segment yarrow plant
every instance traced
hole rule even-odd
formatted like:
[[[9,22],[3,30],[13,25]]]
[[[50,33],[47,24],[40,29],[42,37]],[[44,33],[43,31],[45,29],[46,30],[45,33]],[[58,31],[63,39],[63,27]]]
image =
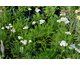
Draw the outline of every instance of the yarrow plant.
[[[69,32],[65,32],[65,34],[67,34],[71,35],[71,33]]]
[[[19,41],[25,45],[27,44],[27,40],[22,41],[24,40]]]
[[[41,10],[37,8],[35,10],[37,13]]]
[[[40,22],[40,24],[42,24],[46,21],[41,19]]]
[[[28,29],[28,26],[26,26],[22,29]]]
[[[79,31],[80,25],[79,27],[80,17],[80,8],[79,10],[75,10],[79,8],[78,7],[72,6],[65,6],[67,7],[61,6],[29,6],[10,6],[12,7],[6,6],[1,6],[0,9],[0,40],[2,40],[0,45],[1,49],[1,54],[0,52],[1,57],[0,59],[4,58],[7,59],[7,58],[12,59],[57,59],[71,59],[75,58],[76,59],[80,58],[80,54],[79,56],[80,50],[80,40],[79,42],[80,38]]]
[[[68,45],[69,44],[65,42],[67,41],[62,40],[60,44],[60,46],[64,46],[64,47]]]

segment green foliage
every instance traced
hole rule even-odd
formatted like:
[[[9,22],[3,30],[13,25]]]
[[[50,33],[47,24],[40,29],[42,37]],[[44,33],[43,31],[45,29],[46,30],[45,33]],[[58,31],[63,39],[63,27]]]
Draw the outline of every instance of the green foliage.
[[[75,43],[77,45],[79,41],[80,37],[77,33],[79,26],[78,20],[76,19],[75,10],[79,8],[80,7],[68,6],[60,6],[60,10],[58,6],[7,6],[3,9],[1,5],[0,10],[3,10],[3,12],[0,12],[1,16],[0,14],[0,40],[2,40],[5,48],[5,55],[4,59],[65,59],[71,57],[69,58],[75,59],[79,59],[80,57],[78,52],[73,49],[69,49],[69,47],[70,45]],[[54,12],[58,11],[63,10],[63,9],[68,10],[70,11],[63,17],[67,17],[69,19],[70,23],[66,24],[63,21],[59,23],[59,22],[56,21],[58,20],[63,16],[59,16]],[[19,41],[22,41],[18,39],[18,35],[19,36],[23,37],[23,40],[27,40],[27,44],[25,45]],[[9,23],[11,23],[16,32],[14,32],[14,33],[10,31],[13,28],[8,29],[4,27],[9,26]],[[62,46],[61,48],[60,44],[62,40],[65,40],[68,45],[69,46],[64,47]],[[40,25],[40,20],[45,20],[45,22],[41,24]],[[71,33],[71,35],[65,34],[65,32],[67,32],[70,31]],[[35,11],[35,7],[36,8],[40,9],[40,11],[38,12]],[[20,52],[20,47],[23,47],[23,52]],[[28,29],[23,29],[24,26],[28,26]],[[36,22],[33,26],[32,23],[34,21]],[[32,40],[31,44],[30,42],[29,44],[29,40]],[[28,8],[30,8],[33,10],[28,10]],[[78,25],[78,27],[76,30],[76,26]],[[6,29],[1,29],[3,27]],[[0,50],[0,54],[1,56],[1,52]],[[1,48],[1,43],[0,46]]]

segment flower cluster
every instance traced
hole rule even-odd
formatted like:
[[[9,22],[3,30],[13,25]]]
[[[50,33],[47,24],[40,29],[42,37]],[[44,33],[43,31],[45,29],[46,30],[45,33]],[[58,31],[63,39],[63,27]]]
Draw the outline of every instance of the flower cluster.
[[[45,22],[46,21],[41,19],[40,21],[40,25],[41,24]]]
[[[64,47],[68,45],[69,44],[65,42],[67,41],[62,40],[60,44],[60,46],[64,46]]]
[[[35,10],[37,13],[41,10],[37,8]]]
[[[27,44],[27,40],[21,40],[22,39],[24,38],[20,36],[18,36],[18,38],[22,44],[23,43],[25,46]],[[23,47],[20,47],[20,52],[23,52]],[[33,41],[31,40],[30,39],[28,43],[31,43]]]
[[[28,10],[33,10],[30,8],[28,8]]]
[[[69,32],[65,32],[65,34],[67,34],[71,35],[71,33]]]
[[[22,29],[28,29],[28,26],[26,26]]]
[[[11,30],[11,32],[17,32],[14,30],[16,29],[11,27],[13,27],[11,23],[9,23],[9,26],[5,26],[6,30],[7,29],[13,28]],[[4,27],[0,28],[3,29],[4,29]]]
[[[56,21],[60,23],[62,21],[66,24],[70,23],[69,22],[69,20],[65,17],[63,17],[59,20]]]

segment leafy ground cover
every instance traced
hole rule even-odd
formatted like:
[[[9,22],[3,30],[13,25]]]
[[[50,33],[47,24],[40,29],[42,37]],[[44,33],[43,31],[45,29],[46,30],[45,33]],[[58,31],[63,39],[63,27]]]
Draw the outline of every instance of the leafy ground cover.
[[[79,50],[80,45],[79,41],[80,37],[80,15],[79,17],[80,11],[79,6],[0,6],[0,43],[1,41],[0,48],[1,46],[0,54],[2,59],[65,59],[69,58],[74,59],[79,59],[80,57],[79,52],[80,54],[80,48]]]

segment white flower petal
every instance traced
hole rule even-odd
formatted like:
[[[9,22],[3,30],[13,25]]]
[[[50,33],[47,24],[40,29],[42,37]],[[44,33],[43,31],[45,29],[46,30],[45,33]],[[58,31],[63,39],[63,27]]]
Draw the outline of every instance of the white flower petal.
[[[31,40],[30,39],[28,43],[31,43],[33,41]]]
[[[76,48],[75,45],[76,44],[72,44],[73,45],[69,45],[71,46],[69,47]]]
[[[26,26],[22,29],[28,29],[28,26]]]
[[[27,44],[27,40],[22,41],[24,40],[19,41],[22,42],[25,46]]]
[[[16,32],[15,29],[16,28],[12,28],[11,32]]]
[[[33,21],[32,24],[33,25],[37,22]]]
[[[37,8],[35,10],[37,13],[41,10]]]
[[[71,35],[71,33],[69,32],[64,32],[67,34]]]
[[[9,23],[9,27],[10,26],[13,24]]]
[[[5,27],[8,29],[10,29],[10,27],[8,26]]]
[[[33,10],[30,8],[28,8],[28,10]]]
[[[56,21],[60,23],[61,21],[62,20],[58,20]]]
[[[77,52],[80,53],[80,49],[76,49]]]
[[[71,47],[69,47],[69,49],[74,49]]]
[[[23,39],[23,37],[19,36],[18,35],[18,39]]]
[[[67,14],[65,13],[61,14],[59,15],[61,16],[65,16]]]
[[[80,44],[77,45],[80,46]]]
[[[0,28],[3,29],[4,29],[4,27]]]
[[[45,22],[46,21],[41,19],[40,21],[40,25],[41,24]]]
[[[60,44],[60,46],[64,46],[64,47],[68,45],[66,42],[67,41],[62,40]]]

